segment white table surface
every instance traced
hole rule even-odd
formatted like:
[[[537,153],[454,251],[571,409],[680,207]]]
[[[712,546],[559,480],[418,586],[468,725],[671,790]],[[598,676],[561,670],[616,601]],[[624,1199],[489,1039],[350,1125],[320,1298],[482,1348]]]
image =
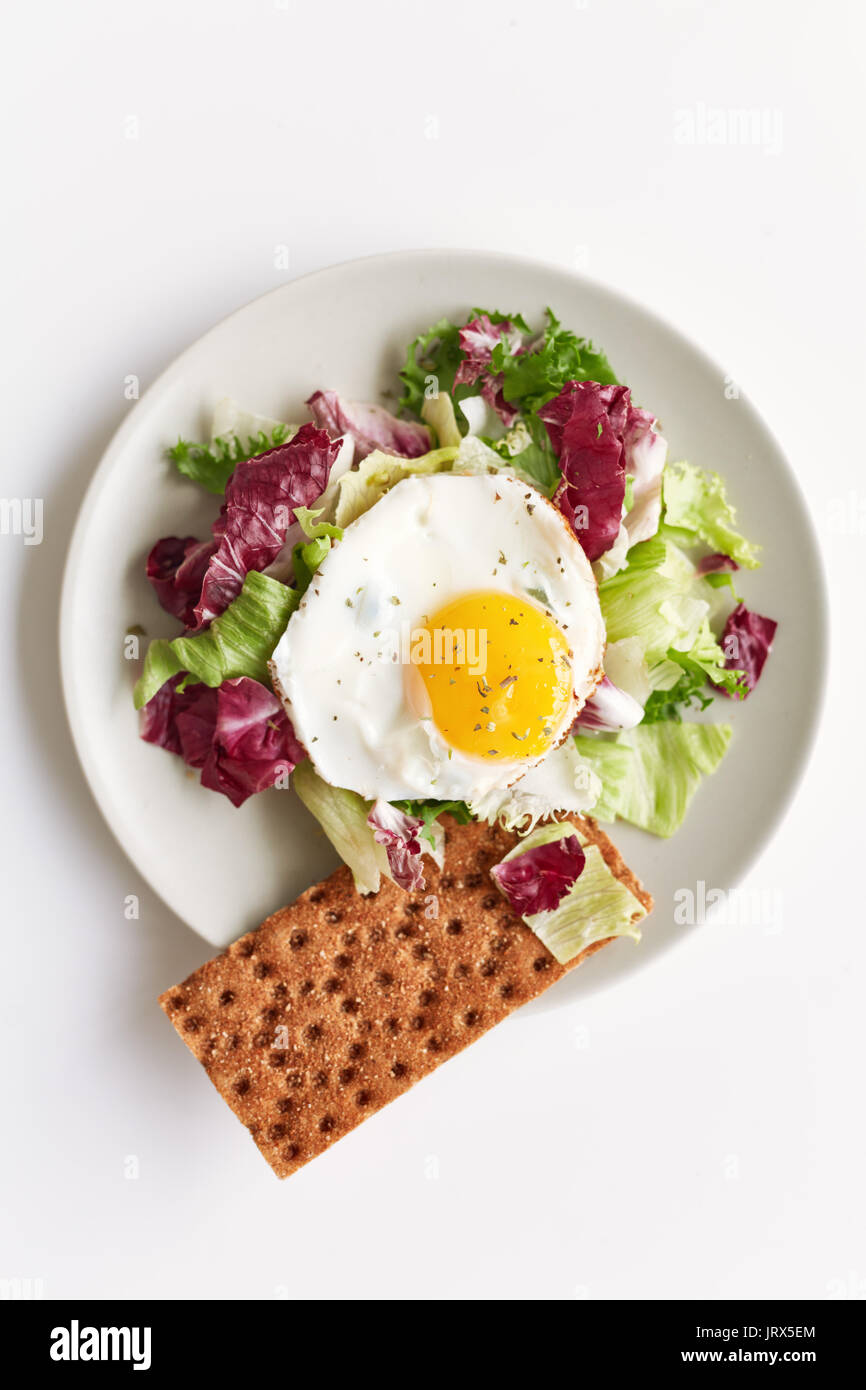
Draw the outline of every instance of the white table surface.
[[[864,1297],[863,1106],[864,853],[863,436],[864,189],[862,175],[866,26],[857,4],[600,0],[437,4],[94,0],[73,7],[47,1],[6,10],[0,91],[7,219],[3,260],[3,496],[44,498],[44,543],[0,535],[3,976],[0,1278],[34,1280],[45,1296],[495,1298]],[[74,513],[99,454],[127,412],[123,379],[134,373],[145,387],[177,352],[236,305],[309,269],[367,253],[419,245],[505,249],[576,267],[642,300],[708,348],[763,411],[799,474],[826,551],[836,645],[821,736],[797,801],[745,886],[781,895],[780,926],[683,928],[683,944],[652,967],[567,1009],[511,1020],[285,1185],[279,1185],[155,1005],[156,995],[207,958],[208,948],[162,906],[116,846],[86,788],[67,734],[55,654],[58,588]],[[719,113],[736,136],[738,110],[758,112],[757,140],[710,143]],[[125,920],[126,895],[140,896],[140,920]]]

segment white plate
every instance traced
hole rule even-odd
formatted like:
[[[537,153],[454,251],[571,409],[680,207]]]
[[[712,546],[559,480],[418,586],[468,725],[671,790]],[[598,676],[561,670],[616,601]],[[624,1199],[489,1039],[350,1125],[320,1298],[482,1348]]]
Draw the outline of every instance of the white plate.
[[[140,741],[130,696],[136,669],[124,656],[124,633],[137,622],[152,636],[174,631],[144,580],[143,559],[155,540],[166,533],[206,535],[216,501],[175,474],[162,452],[177,436],[206,437],[215,401],[229,394],[257,413],[290,420],[306,417],[301,403],[316,387],[335,387],[350,397],[373,400],[393,391],[407,341],[440,316],[459,317],[474,305],[518,311],[536,323],[549,303],[567,327],[598,342],[638,400],[661,417],[671,453],[724,474],[746,535],[764,543],[764,569],[739,577],[747,603],[780,622],[776,645],[756,695],[742,706],[719,700],[716,709],[735,724],[734,744],[718,772],[700,789],[680,833],[664,842],[619,824],[613,834],[626,859],[654,893],[657,905],[640,946],[618,942],[550,994],[552,1004],[646,962],[685,931],[673,923],[674,891],[702,880],[711,887],[732,888],[770,837],[796,787],[817,721],[825,670],[826,599],[816,541],[797,483],[770,433],[746,399],[728,399],[723,371],[678,333],[627,299],[558,268],[488,253],[426,251],[369,258],[326,269],[273,291],[230,316],[181,355],[137,404],[111,443],[84,499],[67,562],[61,610],[61,659],[67,708],[78,752],[95,797],[119,843],[162,899],[207,941],[222,947],[330,870],[337,860],[318,828],[290,791],[268,791],[235,810],[226,799],[201,788],[179,759]]]

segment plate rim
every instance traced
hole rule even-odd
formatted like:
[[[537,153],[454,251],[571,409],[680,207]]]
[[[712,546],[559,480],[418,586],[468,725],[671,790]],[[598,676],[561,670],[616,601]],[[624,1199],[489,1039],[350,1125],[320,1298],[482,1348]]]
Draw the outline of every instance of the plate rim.
[[[497,250],[456,247],[419,247],[346,258],[308,271],[260,293],[226,313],[169,360],[111,435],[81,497],[64,560],[58,612],[58,651],[64,711],[79,765],[101,816],[121,851],[167,910],[212,950],[218,949],[181,916],[130,851],[109,815],[110,801],[89,748],[75,696],[71,657],[72,627],[69,616],[88,523],[117,458],[168,378],[205,341],[253,306],[292,287],[356,267],[421,262],[427,258],[449,257],[518,266],[525,271],[552,272],[619,302],[676,340],[706,369],[725,375],[718,361],[686,332],[628,292],[554,261]],[[800,479],[773,430],[738,379],[742,403],[758,430],[763,431],[783,465],[811,544],[819,581],[816,610],[820,651],[815,654],[818,671],[809,728],[789,770],[788,787],[750,850],[742,856],[729,887],[733,888],[746,877],[774,838],[788,812],[813,757],[825,709],[829,679],[830,615],[828,585],[823,552]],[[659,960],[684,937],[674,936],[658,945],[645,964]],[[621,977],[619,973],[597,986],[604,989]]]

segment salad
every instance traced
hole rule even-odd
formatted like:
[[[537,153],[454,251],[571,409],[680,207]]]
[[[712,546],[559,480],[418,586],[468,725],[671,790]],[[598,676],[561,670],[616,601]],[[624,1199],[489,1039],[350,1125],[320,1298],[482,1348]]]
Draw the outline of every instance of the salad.
[[[635,402],[600,349],[562,326],[550,309],[542,327],[517,315],[474,309],[463,324],[441,319],[409,344],[394,411],[321,388],[307,400],[308,421],[292,424],[251,414],[229,400],[217,407],[210,441],[179,440],[167,453],[178,473],[215,497],[211,535],[163,537],[147,556],[146,575],[177,633],[151,641],[134,694],[142,738],[176,755],[236,807],[267,789],[292,785],[353,872],[359,892],[374,892],[385,873],[409,891],[422,884],[421,854],[443,855],[442,814],[497,823],[526,837],[498,884],[525,918],[554,910],[585,867],[585,855],[562,816],[576,812],[666,837],[677,831],[703,779],[717,768],[731,743],[724,702],[752,696],[771,648],[777,623],[747,607],[738,590],[740,571],[758,567],[758,547],[741,534],[722,479],[686,461],[671,461],[655,415]],[[435,656],[444,634],[452,646]]]

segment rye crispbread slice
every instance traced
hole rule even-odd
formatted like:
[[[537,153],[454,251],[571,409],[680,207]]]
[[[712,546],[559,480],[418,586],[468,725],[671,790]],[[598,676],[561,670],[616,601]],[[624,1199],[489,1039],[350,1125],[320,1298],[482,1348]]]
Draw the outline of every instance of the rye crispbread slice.
[[[384,877],[379,892],[362,898],[354,888],[351,872],[344,865],[159,998],[161,1006],[279,1177],[291,1174],[520,1006],[545,990],[606,942],[597,942],[564,968],[507,904],[488,872],[516,844],[517,836],[477,821],[461,827],[446,816],[445,867],[441,872],[425,858],[426,891],[411,897]],[[607,864],[649,912],[653,901],[592,819],[572,819],[600,850]]]

